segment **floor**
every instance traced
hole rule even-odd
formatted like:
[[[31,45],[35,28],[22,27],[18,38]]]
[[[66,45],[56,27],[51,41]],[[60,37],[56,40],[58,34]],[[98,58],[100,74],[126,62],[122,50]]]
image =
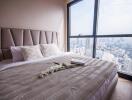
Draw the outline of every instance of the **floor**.
[[[110,100],[132,100],[132,81],[126,80],[122,78],[119,78],[117,85],[114,91],[113,92],[112,96],[111,96]]]

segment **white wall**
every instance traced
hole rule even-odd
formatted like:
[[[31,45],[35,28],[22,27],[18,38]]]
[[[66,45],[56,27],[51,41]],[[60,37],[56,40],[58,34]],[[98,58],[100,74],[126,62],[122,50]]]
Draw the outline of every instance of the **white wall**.
[[[64,38],[66,34],[66,4],[65,0],[0,0],[0,27],[2,27],[25,28],[35,29],[42,30],[55,31],[59,32],[61,44],[60,45],[60,46],[63,50],[66,43],[65,42],[65,38]]]

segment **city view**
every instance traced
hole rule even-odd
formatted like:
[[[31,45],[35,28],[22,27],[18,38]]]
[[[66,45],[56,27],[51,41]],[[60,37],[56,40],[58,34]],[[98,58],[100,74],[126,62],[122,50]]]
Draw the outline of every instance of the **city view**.
[[[92,57],[93,51],[93,38],[96,38],[93,34],[97,34],[95,35],[101,37],[97,37],[96,45],[96,58],[111,61],[117,64],[118,66],[118,71],[124,72],[125,74],[129,74],[132,76],[132,27],[131,25],[132,21],[132,13],[130,13],[132,8],[132,0],[100,0],[99,4],[97,20],[96,27],[96,32],[93,31],[94,22],[93,24],[94,16],[94,6],[95,0],[82,0],[82,1],[70,7],[70,36],[76,36],[77,38],[73,37],[75,38],[70,37],[69,39],[70,41],[69,46],[70,44],[70,51],[83,55]],[[111,35],[112,37],[108,36]],[[82,38],[80,37],[85,36]],[[105,37],[102,36],[106,35],[105,36]]]
[[[92,51],[93,45],[93,38],[73,38],[71,39],[70,40],[70,51],[81,55],[84,55],[92,57],[92,53],[93,49]]]
[[[97,38],[96,53],[96,58],[100,58],[101,59],[110,61],[116,63],[118,66],[118,70],[122,72],[128,73],[128,74],[132,75],[132,46],[131,42],[132,44],[132,39],[128,37],[129,38],[125,37],[127,38],[123,37],[120,37],[122,38]],[[92,57],[93,40],[92,38],[73,38],[71,39],[70,40],[70,51],[77,53],[81,55],[90,56]]]

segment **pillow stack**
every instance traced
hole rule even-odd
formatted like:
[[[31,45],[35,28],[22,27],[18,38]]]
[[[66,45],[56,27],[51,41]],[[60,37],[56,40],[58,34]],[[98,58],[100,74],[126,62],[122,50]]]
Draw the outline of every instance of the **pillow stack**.
[[[12,56],[13,58],[13,62],[22,61],[26,61],[33,60],[42,59],[42,58],[51,56],[58,55],[62,54],[62,53],[59,49],[56,44],[39,44],[41,45],[27,46],[11,46],[10,50],[11,49]]]
[[[41,51],[44,57],[52,56],[56,55],[60,55],[62,53],[57,46],[58,45],[52,44],[40,44]]]

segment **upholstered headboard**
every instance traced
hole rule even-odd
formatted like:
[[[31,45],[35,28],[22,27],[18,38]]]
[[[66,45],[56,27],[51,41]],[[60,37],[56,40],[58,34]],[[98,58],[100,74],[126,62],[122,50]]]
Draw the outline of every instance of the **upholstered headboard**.
[[[24,29],[8,28],[0,28],[0,61],[4,59],[11,59],[12,57],[10,50],[10,46],[18,46],[33,45],[42,44],[46,43],[46,44],[50,43],[54,43],[58,44],[58,36],[57,32],[45,31],[40,30]]]

